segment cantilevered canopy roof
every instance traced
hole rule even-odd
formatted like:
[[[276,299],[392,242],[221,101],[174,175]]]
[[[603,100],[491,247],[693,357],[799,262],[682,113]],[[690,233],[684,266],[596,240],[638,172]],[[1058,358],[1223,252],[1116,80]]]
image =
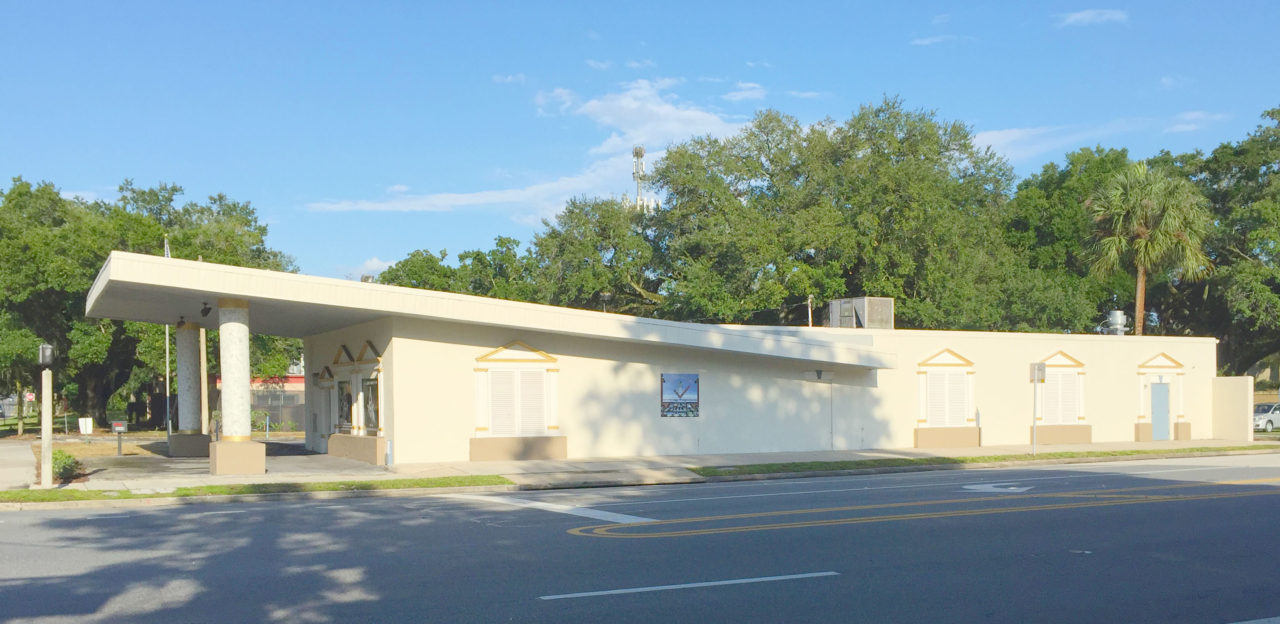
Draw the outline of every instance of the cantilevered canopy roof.
[[[373,320],[395,317],[512,328],[622,342],[658,344],[803,361],[818,364],[836,364],[875,368],[893,368],[894,356],[871,348],[871,337],[851,332],[834,337],[831,332],[816,332],[813,337],[733,327],[668,321],[465,295],[215,264],[116,251],[111,253],[92,286],[86,304],[86,316],[173,325],[182,318],[216,329],[218,298],[246,299],[249,303],[251,332],[301,338]],[[201,315],[206,306],[213,309],[206,318]]]

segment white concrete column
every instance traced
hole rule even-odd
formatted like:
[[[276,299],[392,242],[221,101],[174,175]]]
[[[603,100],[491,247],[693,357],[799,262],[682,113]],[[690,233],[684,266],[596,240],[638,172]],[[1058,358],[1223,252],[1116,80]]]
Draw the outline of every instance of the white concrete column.
[[[222,442],[249,441],[251,432],[250,409],[251,403],[249,341],[249,307],[247,301],[236,299],[218,299],[220,342],[219,347],[222,384],[221,398]]]
[[[181,434],[201,434],[200,376],[199,355],[199,328],[193,324],[184,322],[178,324],[175,333],[176,347],[178,410],[178,427]]]

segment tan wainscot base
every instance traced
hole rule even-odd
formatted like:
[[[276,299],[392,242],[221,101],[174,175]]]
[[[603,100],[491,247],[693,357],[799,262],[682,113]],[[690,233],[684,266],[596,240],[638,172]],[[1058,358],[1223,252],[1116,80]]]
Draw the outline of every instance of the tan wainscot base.
[[[210,457],[210,435],[200,434],[177,433],[169,437],[168,452],[169,457]]]
[[[470,439],[470,461],[526,460],[541,459],[567,459],[567,438],[563,436],[545,436],[543,437],[478,437]]]
[[[975,447],[981,446],[981,429],[977,427],[928,427],[926,428],[916,428],[914,434],[915,448],[942,448]]]
[[[265,474],[266,470],[266,444],[249,441],[228,441],[224,440],[209,444],[210,470],[213,475]]]
[[[1040,425],[1035,428],[1034,437],[1037,444],[1051,445],[1060,444],[1088,444],[1092,442],[1091,425]],[[1029,429],[1029,441],[1031,434]]]
[[[375,465],[382,466],[386,464],[387,438],[379,436],[364,436],[344,434],[333,434],[328,439],[327,453],[332,456],[356,460]]]
[[[1180,441],[1187,440],[1191,440],[1191,422],[1176,422],[1174,428],[1174,439]]]
[[[1148,442],[1153,441],[1153,427],[1151,423],[1135,423],[1135,441],[1140,442]],[[1187,440],[1191,440],[1191,422],[1175,422],[1173,425],[1173,439],[1178,441]]]

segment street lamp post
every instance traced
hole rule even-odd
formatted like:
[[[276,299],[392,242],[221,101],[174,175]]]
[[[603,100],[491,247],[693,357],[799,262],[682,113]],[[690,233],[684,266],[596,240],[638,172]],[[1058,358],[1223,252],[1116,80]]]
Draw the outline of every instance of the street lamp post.
[[[39,346],[39,365],[43,367],[42,376],[41,403],[41,487],[48,488],[52,486],[52,406],[53,380],[51,367],[54,357],[52,345],[46,343]]]

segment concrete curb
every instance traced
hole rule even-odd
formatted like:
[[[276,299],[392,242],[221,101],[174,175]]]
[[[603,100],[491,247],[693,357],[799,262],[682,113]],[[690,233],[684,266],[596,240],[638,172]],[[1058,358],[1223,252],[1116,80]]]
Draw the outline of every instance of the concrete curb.
[[[434,494],[480,492],[502,492],[517,491],[519,487],[511,485],[475,486],[430,488],[416,488],[279,493],[140,498],[84,500],[43,502],[0,503],[0,511],[20,511],[86,509],[102,508],[107,509],[183,506],[230,503],[279,502],[357,498],[387,498],[420,496]]]
[[[825,471],[815,471],[659,479],[633,479],[621,478],[585,479],[513,485],[389,489],[203,496],[139,498],[41,502],[0,503],[0,512],[47,510],[144,508],[229,503],[278,502],[359,498],[381,498],[414,497],[451,493],[540,491],[566,489],[577,489],[772,480],[956,470],[968,470],[1046,465],[1086,464],[1131,461],[1243,455],[1280,454],[1280,449],[1260,449],[1256,450],[1210,451],[1191,453],[1157,453],[1138,455],[1072,458],[1058,458],[958,464],[931,464]]]

